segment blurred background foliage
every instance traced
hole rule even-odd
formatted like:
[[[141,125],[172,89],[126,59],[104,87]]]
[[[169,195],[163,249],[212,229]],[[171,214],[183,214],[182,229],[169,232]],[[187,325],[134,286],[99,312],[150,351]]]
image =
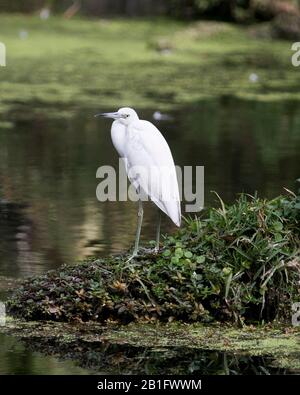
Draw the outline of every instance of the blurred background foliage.
[[[132,17],[169,16],[177,19],[188,20],[204,19],[219,20],[243,24],[251,24],[257,22],[269,22],[272,26],[264,29],[262,35],[271,37],[287,39],[298,39],[300,36],[300,0],[166,0],[162,1],[156,0],[43,0],[29,0],[25,2],[20,0],[11,1],[7,0],[2,0],[0,4],[0,12],[9,12],[30,14],[42,12],[41,17],[46,19],[48,13],[57,14],[62,14],[67,20],[76,15],[91,17],[100,17],[104,18],[113,16]]]
[[[129,16],[162,15],[171,15],[182,18],[194,18],[205,17],[238,21],[269,20],[281,13],[298,13],[300,0],[162,0],[164,1],[156,0],[27,0],[26,2],[21,0],[2,0],[0,6],[0,11],[11,12],[32,13],[44,7],[48,7],[54,12],[67,12],[67,16],[78,12],[82,14],[99,16],[109,14],[120,14]]]

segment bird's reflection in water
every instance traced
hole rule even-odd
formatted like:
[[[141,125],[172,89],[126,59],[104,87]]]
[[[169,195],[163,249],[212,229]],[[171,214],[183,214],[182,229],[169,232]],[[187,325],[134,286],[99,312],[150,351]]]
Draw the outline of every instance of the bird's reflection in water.
[[[33,251],[33,236],[34,228],[32,223],[26,216],[24,212],[26,205],[11,202],[4,200],[0,200],[0,249],[1,275],[8,276],[19,277],[22,272],[22,277],[31,274],[33,264],[38,264],[41,258],[39,254]]]

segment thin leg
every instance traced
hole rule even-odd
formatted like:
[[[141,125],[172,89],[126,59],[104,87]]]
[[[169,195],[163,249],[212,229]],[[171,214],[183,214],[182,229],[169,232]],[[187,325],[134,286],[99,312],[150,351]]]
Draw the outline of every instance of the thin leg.
[[[133,253],[131,256],[127,261],[128,262],[133,259],[137,255],[139,247],[139,243],[141,231],[142,224],[143,218],[143,207],[141,199],[139,199],[138,204],[139,202],[138,213],[138,221],[136,234],[134,250],[133,249]]]
[[[136,256],[138,252],[139,246],[139,242],[140,238],[141,230],[143,219],[143,209],[142,202],[139,198],[138,218],[138,222],[136,236],[135,241],[135,245],[133,253],[133,256]]]
[[[157,221],[156,236],[156,241],[155,252],[157,253],[159,250],[160,235],[161,219],[161,212],[158,208],[158,217]]]

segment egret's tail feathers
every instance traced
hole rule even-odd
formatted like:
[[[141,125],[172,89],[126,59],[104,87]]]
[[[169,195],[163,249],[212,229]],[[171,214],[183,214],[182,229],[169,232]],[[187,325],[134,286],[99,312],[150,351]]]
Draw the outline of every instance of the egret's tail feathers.
[[[173,221],[177,227],[180,227],[181,225],[181,215],[177,221],[174,221],[173,219]]]
[[[180,201],[175,200],[166,202],[158,200],[154,198],[151,198],[152,201],[169,217],[176,226],[180,227],[181,223],[181,212]]]
[[[179,227],[181,226],[181,215],[180,211],[179,211],[176,216],[167,214],[178,228]]]

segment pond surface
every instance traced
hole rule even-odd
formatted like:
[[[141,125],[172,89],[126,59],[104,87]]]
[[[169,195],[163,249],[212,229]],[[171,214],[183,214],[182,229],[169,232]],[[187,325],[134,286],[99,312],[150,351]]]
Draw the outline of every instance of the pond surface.
[[[131,247],[134,239],[136,223],[136,205],[132,202],[97,202],[95,191],[99,182],[96,178],[96,169],[102,165],[111,165],[118,169],[118,157],[112,145],[110,135],[110,121],[92,117],[99,109],[83,109],[70,112],[70,119],[59,118],[60,109],[51,110],[51,117],[45,115],[45,111],[35,109],[34,119],[30,109],[22,107],[17,111],[8,114],[5,120],[14,122],[11,128],[0,128],[0,275],[18,277],[41,273],[58,267],[63,263],[71,263],[91,255],[103,255],[120,252]],[[169,143],[177,165],[205,166],[205,206],[218,204],[212,190],[217,191],[224,201],[231,203],[239,192],[257,193],[263,197],[273,197],[283,193],[283,186],[295,190],[295,180],[300,176],[300,103],[267,103],[239,101],[225,98],[218,101],[203,102],[170,114],[173,120],[157,123]],[[149,204],[146,208],[142,235],[144,243],[155,237],[156,210]],[[162,232],[175,230],[169,219],[164,218]],[[152,120],[153,111],[140,111],[141,118]]]
[[[10,336],[0,335],[0,374],[144,374],[165,374],[169,375],[176,374],[201,375],[223,374],[232,375],[249,375],[292,374],[292,371],[274,366],[272,358],[263,356],[248,356],[230,353],[212,351],[194,350],[182,347],[166,348],[154,348],[134,347],[126,345],[94,342],[73,341],[64,345],[56,344],[55,340],[27,339],[20,341]]]
[[[38,352],[30,350],[21,342],[12,337],[0,334],[0,374],[8,374],[12,375],[16,374],[20,375],[31,374],[35,375],[40,374],[44,375],[53,374],[61,375],[62,374],[88,374],[88,371],[75,365],[75,363],[71,361],[60,361],[56,358],[43,355]]]
[[[130,248],[134,239],[136,222],[136,205],[131,202],[97,202],[95,192],[99,182],[96,178],[96,169],[102,165],[111,165],[118,169],[118,158],[110,139],[110,121],[93,118],[94,113],[113,109],[89,109],[71,110],[67,119],[60,116],[60,109],[51,109],[51,114],[45,115],[45,109],[35,108],[34,117],[30,108],[21,107],[0,121],[0,276],[19,278],[43,273],[64,263],[71,264],[87,256],[117,253]],[[211,190],[217,191],[224,201],[232,202],[238,192],[257,193],[263,197],[272,197],[283,193],[282,187],[296,190],[295,180],[300,177],[300,103],[288,102],[269,103],[244,101],[223,98],[197,104],[168,113],[173,119],[156,123],[169,143],[177,165],[205,166],[205,206],[216,205],[216,199]],[[42,373],[49,368],[49,372],[83,373],[71,364],[58,361],[50,357],[43,357],[11,339],[2,337],[0,341],[0,352],[1,356],[0,373]],[[149,203],[146,208],[142,238],[143,242],[154,238],[156,211]],[[165,217],[162,226],[163,232],[176,230],[170,221]],[[155,109],[139,112],[141,118],[151,120]],[[193,357],[189,356],[187,361],[193,362]]]

